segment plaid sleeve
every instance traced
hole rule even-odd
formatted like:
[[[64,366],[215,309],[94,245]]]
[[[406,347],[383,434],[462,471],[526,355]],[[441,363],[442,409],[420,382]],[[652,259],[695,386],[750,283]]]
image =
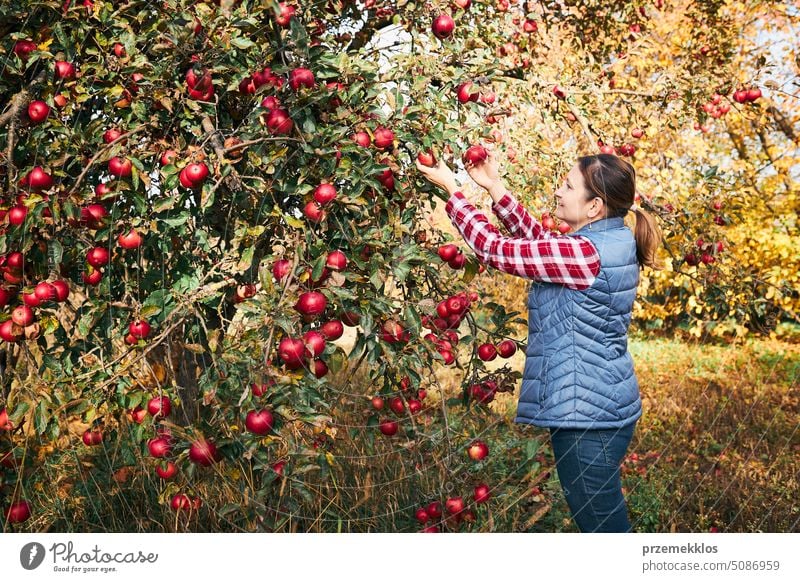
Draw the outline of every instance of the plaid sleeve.
[[[490,223],[486,217],[464,198],[460,192],[455,192],[447,201],[445,209],[452,222],[475,253],[480,261],[504,272],[528,279],[559,284],[578,290],[585,289],[591,286],[600,270],[600,260],[596,248],[588,239],[578,236],[552,236],[547,238],[531,239],[504,236]]]
[[[505,194],[500,200],[492,205],[493,212],[502,222],[512,236],[520,237],[530,239],[538,239],[551,237],[552,233],[546,229],[513,197],[509,194]]]

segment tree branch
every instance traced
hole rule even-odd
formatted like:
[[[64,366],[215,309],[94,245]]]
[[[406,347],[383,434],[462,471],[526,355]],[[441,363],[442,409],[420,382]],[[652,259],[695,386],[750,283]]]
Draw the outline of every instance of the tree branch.
[[[204,130],[208,135],[212,146],[217,156],[220,167],[226,161],[225,155],[226,151],[215,126],[210,117],[204,116],[201,123]],[[231,167],[231,172],[226,179],[228,188],[234,191],[241,189],[241,181],[238,173],[235,168]]]
[[[47,69],[43,69],[31,82],[28,86],[24,88],[12,97],[9,105],[5,112],[0,117],[0,128],[4,127],[13,119],[18,118],[22,110],[30,103],[31,99],[30,89],[42,82],[45,78],[47,73]]]
[[[88,172],[95,163],[116,144],[122,140],[149,127],[150,123],[145,123],[128,132],[121,135],[118,138],[102,147],[90,160],[85,166],[73,185],[68,192],[67,195],[73,194],[78,188]]]

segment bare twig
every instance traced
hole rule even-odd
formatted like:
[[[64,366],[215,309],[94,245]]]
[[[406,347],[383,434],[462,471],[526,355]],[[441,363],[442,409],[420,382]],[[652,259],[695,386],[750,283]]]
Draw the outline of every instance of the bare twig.
[[[81,172],[73,185],[68,192],[67,195],[73,194],[78,188],[88,172],[95,163],[102,157],[116,144],[130,136],[143,130],[149,127],[150,123],[145,123],[121,135],[116,139],[98,150],[96,154],[92,157]]]

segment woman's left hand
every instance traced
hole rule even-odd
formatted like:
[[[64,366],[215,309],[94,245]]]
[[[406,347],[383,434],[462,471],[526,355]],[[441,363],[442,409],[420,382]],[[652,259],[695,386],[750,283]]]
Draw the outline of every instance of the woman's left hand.
[[[419,171],[433,184],[447,191],[451,195],[459,189],[455,176],[451,169],[440,159],[435,167],[431,167],[421,164],[417,159],[416,164]]]

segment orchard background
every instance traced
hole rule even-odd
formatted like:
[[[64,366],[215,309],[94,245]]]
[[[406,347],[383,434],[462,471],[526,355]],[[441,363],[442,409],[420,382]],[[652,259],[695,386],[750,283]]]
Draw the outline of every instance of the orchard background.
[[[10,0],[0,5],[0,307],[0,518],[5,531],[574,531],[557,481],[545,431],[512,424],[524,350],[526,281],[480,267],[443,215],[443,200],[413,168],[419,154],[458,163],[467,146],[480,143],[500,153],[508,187],[538,216],[546,217],[558,183],[579,154],[611,151],[632,162],[638,172],[638,204],[658,216],[664,235],[664,270],[643,272],[631,344],[646,406],[623,470],[634,527],[640,531],[797,531],[798,508],[800,282],[798,244],[798,4],[766,1],[493,0],[276,2],[269,0]],[[467,186],[466,195],[489,213],[488,197]]]

